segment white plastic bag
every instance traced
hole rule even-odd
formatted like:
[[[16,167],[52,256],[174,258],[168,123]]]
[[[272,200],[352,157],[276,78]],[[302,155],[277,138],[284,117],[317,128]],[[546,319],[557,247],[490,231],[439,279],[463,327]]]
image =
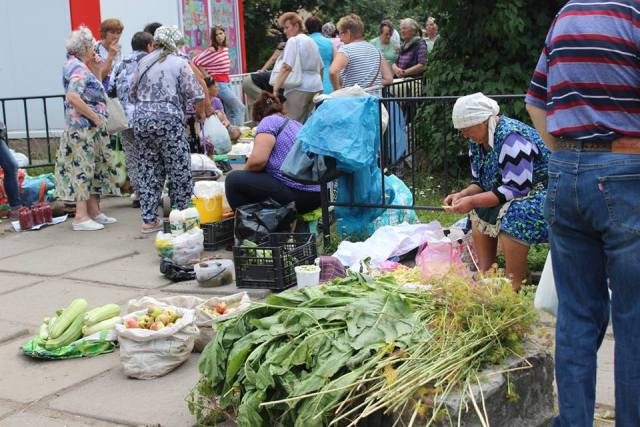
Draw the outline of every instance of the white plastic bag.
[[[558,305],[558,301],[553,272],[551,256],[551,252],[549,252],[546,259],[539,283],[537,287],[534,303],[535,308],[545,311],[554,316],[557,316]]]
[[[152,379],[165,375],[186,361],[193,349],[196,337],[199,331],[196,325],[195,311],[178,307],[170,307],[181,317],[173,326],[164,328],[156,331],[139,328],[126,328],[122,325],[116,325],[120,347],[120,353],[121,363],[125,374],[130,377],[141,379]],[[145,315],[147,311],[146,309],[127,314],[123,319],[124,323],[129,318]]]
[[[213,172],[217,175],[222,176],[222,172],[217,166],[215,162],[210,158],[204,154],[192,153],[191,156],[191,168],[192,172]],[[200,182],[199,180],[196,184]]]
[[[204,140],[213,146],[216,154],[227,154],[231,149],[231,142],[229,134],[226,128],[222,124],[216,115],[212,115],[205,120],[203,127]]]
[[[380,228],[370,237],[366,241],[353,243],[348,241],[341,242],[333,256],[339,259],[343,265],[350,267],[357,272],[361,261],[367,258],[371,258],[371,266],[375,267],[389,258],[405,254],[427,242],[433,243],[442,241],[446,242],[451,241],[445,237],[441,225],[436,220],[426,224],[402,224],[391,226],[384,226]]]
[[[10,151],[14,158],[19,168],[24,168],[28,166],[29,162],[28,157],[24,154],[16,151],[12,149],[10,149]]]
[[[202,229],[197,229],[195,231],[181,234],[173,237],[173,254],[172,259],[175,264],[180,265],[184,265],[189,264],[190,261],[199,259],[204,249],[204,235]]]
[[[208,343],[212,340],[215,335],[214,323],[230,318],[247,309],[251,305],[251,300],[246,291],[228,296],[205,299],[190,295],[183,295],[160,298],[155,298],[146,296],[139,299],[135,299],[129,300],[127,310],[129,313],[147,309],[152,306],[157,306],[164,309],[176,307],[195,310],[196,324],[198,331],[194,345],[194,351],[201,352]],[[224,302],[228,305],[234,308],[233,312],[218,316],[211,315],[205,307],[215,307],[219,302]]]
[[[205,301],[196,307],[197,323],[201,331],[195,343],[194,351],[198,352],[202,352],[206,346],[214,337],[216,332],[215,323],[231,318],[248,309],[251,304],[251,300],[249,296],[245,291],[228,296],[211,298]],[[234,309],[232,312],[219,315],[213,315],[212,312],[215,308],[217,304],[223,302]]]

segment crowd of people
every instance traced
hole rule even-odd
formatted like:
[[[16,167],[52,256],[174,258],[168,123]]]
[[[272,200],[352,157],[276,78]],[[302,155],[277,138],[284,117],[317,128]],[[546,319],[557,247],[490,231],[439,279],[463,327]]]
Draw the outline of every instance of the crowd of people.
[[[237,140],[246,116],[245,106],[231,86],[229,49],[224,27],[215,26],[211,29],[210,46],[191,58],[184,52],[184,38],[177,27],[151,23],[132,37],[130,55],[122,56],[120,40],[124,27],[120,20],[111,18],[100,23],[100,41],[96,41],[88,28],[81,27],[71,33],[66,43],[67,59],[62,70],[65,95],[65,127],[58,152],[54,171],[57,195],[62,200],[75,203],[76,215],[71,227],[79,232],[99,230],[117,221],[101,211],[100,200],[103,196],[119,194],[112,159],[112,138],[107,131],[110,97],[118,100],[124,112],[127,127],[118,134],[124,154],[131,188],[133,205],[140,208],[143,234],[161,229],[158,209],[163,189],[167,188],[172,204],[183,210],[190,200],[192,185],[190,154],[195,148],[189,144],[198,133],[198,125],[214,114],[228,131],[231,140]],[[298,13],[288,12],[279,17],[278,23],[287,41],[280,44],[258,73],[254,73],[242,83],[251,116],[258,125],[253,154],[245,167],[248,172],[271,175],[273,180],[238,174],[228,181],[228,196],[233,206],[250,199],[283,194],[283,201],[298,201],[303,211],[319,206],[318,188],[311,186],[300,186],[276,173],[294,141],[297,133],[313,109],[316,95],[355,85],[374,89],[371,94],[380,95],[380,86],[392,83],[393,79],[420,75],[424,69],[429,40],[437,41],[428,30],[436,25],[432,17],[426,21],[427,37],[423,39],[417,22],[409,18],[400,22],[401,44],[396,38],[397,32],[388,18],[380,24],[378,37],[370,42],[364,39],[365,27],[359,16],[352,14],[341,18],[335,25],[310,15],[304,22]],[[11,207],[20,206],[13,195]],[[271,191],[256,191],[266,185]]]
[[[637,267],[638,224],[640,131],[634,111],[639,76],[627,70],[637,68],[638,42],[636,15],[622,2],[583,3],[571,0],[561,9],[548,34],[525,101],[535,128],[501,114],[497,103],[480,92],[458,98],[452,112],[453,125],[468,141],[473,182],[466,188],[448,195],[443,202],[447,211],[470,215],[474,242],[482,272],[494,264],[499,243],[505,255],[507,272],[517,292],[525,278],[527,253],[531,244],[550,241],[559,305],[555,367],[561,413],[553,425],[592,425],[595,400],[596,354],[611,316],[616,336],[616,421],[621,425],[640,425],[638,345],[635,338],[640,294],[633,284]],[[215,115],[234,137],[244,122],[245,107],[230,86],[230,63],[225,30],[217,26],[212,29],[210,47],[191,59],[183,53],[184,38],[177,27],[151,23],[131,39],[132,53],[122,59],[119,42],[124,26],[117,18],[102,21],[99,43],[84,26],[72,32],[65,44],[67,56],[63,69],[65,124],[54,167],[58,198],[75,202],[76,212],[72,227],[80,232],[98,230],[118,221],[101,211],[100,198],[118,193],[107,125],[109,96],[116,97],[123,107],[128,127],[120,135],[132,188],[139,196],[143,234],[159,230],[158,203],[168,177],[171,203],[185,209],[192,193],[188,124]],[[376,38],[366,41],[363,21],[354,13],[343,17],[335,24],[288,11],[277,19],[287,40],[279,44],[263,67],[242,82],[245,94],[250,100],[250,115],[257,125],[253,151],[242,171],[230,172],[225,182],[227,198],[232,209],[271,197],[282,203],[294,202],[302,214],[320,206],[319,186],[299,184],[282,175],[280,168],[313,106],[314,96],[354,85],[376,89],[397,79],[422,75],[429,54],[440,41],[434,17],[427,18],[424,32],[413,18],[402,19],[397,30],[390,19],[381,21]],[[12,210],[20,206],[15,164],[4,140],[4,128],[0,125],[0,164],[4,171],[4,185]]]

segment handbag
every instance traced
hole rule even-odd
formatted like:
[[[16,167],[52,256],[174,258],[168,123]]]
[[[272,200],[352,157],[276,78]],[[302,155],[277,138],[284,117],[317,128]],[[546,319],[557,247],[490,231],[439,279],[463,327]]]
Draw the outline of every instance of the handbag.
[[[106,129],[109,134],[114,134],[129,128],[128,121],[125,114],[124,110],[120,102],[117,98],[113,98],[106,96],[106,104],[108,111],[109,115],[107,120]]]
[[[303,151],[301,147],[302,143],[298,140],[294,144],[280,167],[280,171],[282,175],[295,181],[307,185],[312,185],[332,181],[341,175],[341,172],[337,170],[335,158],[328,156],[319,155],[315,153]]]
[[[282,88],[287,89],[296,88],[302,84],[302,67],[299,49],[297,45],[295,63],[291,66],[292,70],[282,84]],[[269,84],[274,87],[277,80],[284,62],[284,53],[277,59],[269,79]],[[289,42],[290,42],[296,39],[290,39]]]

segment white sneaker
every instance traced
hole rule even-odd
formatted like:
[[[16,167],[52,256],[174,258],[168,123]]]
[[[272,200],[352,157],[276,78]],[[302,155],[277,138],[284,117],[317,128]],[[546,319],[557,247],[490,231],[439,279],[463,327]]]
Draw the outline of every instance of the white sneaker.
[[[117,222],[117,219],[108,216],[103,213],[98,214],[93,220],[94,221],[100,224],[112,224]]]
[[[72,226],[74,231],[94,231],[104,229],[104,225],[101,224],[94,221],[90,219],[80,223],[73,223]]]

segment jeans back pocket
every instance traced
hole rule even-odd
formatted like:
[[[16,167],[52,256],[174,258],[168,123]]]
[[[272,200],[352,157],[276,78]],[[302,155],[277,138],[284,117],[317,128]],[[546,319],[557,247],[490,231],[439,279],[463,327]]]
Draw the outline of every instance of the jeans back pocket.
[[[640,235],[640,174],[628,174],[622,175],[606,176],[599,178],[600,187],[604,192],[606,202],[610,221],[614,226],[622,228]]]

